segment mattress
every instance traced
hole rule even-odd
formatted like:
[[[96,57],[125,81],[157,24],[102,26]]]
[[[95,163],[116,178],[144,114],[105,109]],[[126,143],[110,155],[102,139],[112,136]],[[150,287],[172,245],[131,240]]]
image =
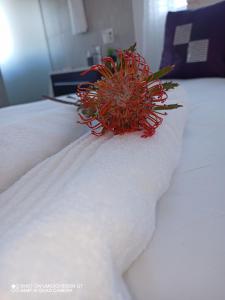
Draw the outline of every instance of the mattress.
[[[172,183],[169,189],[160,201],[157,210],[157,227],[153,238],[147,249],[132,266],[125,276],[134,300],[220,300],[225,299],[225,79],[200,79],[179,81],[188,92],[189,118],[184,137],[183,150],[180,164],[173,178]]]

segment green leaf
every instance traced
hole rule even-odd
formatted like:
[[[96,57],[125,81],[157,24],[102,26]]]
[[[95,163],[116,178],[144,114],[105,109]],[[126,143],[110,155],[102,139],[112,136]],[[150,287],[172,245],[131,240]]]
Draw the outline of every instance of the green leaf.
[[[134,52],[136,51],[136,41],[135,43],[128,48],[129,49],[124,49],[123,52],[129,51]],[[123,68],[123,61],[120,61],[119,57],[117,55],[117,70],[119,71],[122,66]]]
[[[136,51],[136,47],[137,43],[136,42],[127,49],[124,51],[129,51],[133,52]]]
[[[154,81],[164,76],[172,71],[175,66],[176,65],[171,65],[173,66],[167,66],[154,73],[147,78],[148,83],[149,82]]]
[[[162,83],[162,85],[165,91],[167,91],[171,89],[173,89],[178,86],[179,86],[179,84],[175,82],[169,81],[170,82],[166,82]]]
[[[157,105],[153,107],[154,111],[163,110],[167,110],[176,109],[180,107],[183,107],[183,105],[175,104],[169,104],[167,105]]]

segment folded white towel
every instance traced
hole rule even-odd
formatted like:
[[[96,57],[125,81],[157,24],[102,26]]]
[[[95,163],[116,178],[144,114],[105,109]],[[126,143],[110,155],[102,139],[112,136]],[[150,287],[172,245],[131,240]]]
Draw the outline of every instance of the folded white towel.
[[[131,299],[121,276],[147,245],[153,234],[155,223],[155,210],[156,202],[167,189],[173,172],[177,164],[180,152],[186,111],[185,107],[170,112],[154,136],[146,139],[140,138],[140,133],[117,136],[106,135],[100,138],[88,135],[81,138],[57,154],[43,162],[29,172],[0,197],[0,299],[9,300],[14,299],[19,300],[26,299],[24,293],[18,291],[12,294],[11,285],[28,284],[81,284],[82,288],[74,288],[71,293],[55,293],[53,299],[100,300],[126,300]],[[38,299],[43,300],[51,299],[52,295],[46,292],[41,294],[33,292],[28,294],[28,300]],[[180,96],[173,94],[173,100]]]
[[[46,100],[30,104],[8,107],[0,110],[0,192],[2,192],[38,163],[50,156],[56,153],[75,140],[87,131],[86,127],[77,124],[78,116],[74,107],[65,104],[61,104]]]

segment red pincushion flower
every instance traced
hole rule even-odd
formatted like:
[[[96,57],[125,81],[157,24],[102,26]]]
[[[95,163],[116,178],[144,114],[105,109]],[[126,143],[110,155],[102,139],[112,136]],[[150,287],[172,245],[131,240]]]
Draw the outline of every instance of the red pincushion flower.
[[[152,136],[155,132],[156,128],[160,125],[163,120],[161,116],[166,114],[158,111],[158,110],[175,108],[180,106],[172,107],[162,105],[167,99],[166,89],[175,87],[177,85],[172,83],[167,83],[167,88],[165,88],[158,78],[169,71],[165,69],[160,74],[160,71],[154,74],[151,72],[149,67],[142,56],[130,48],[124,51],[118,51],[118,61],[116,64],[110,56],[102,59],[102,64],[93,66],[87,71],[98,71],[103,78],[95,83],[88,83],[88,86],[80,86],[77,93],[80,98],[80,114],[81,122],[89,127],[94,135],[100,136],[109,130],[115,134],[123,134],[127,132],[131,132],[143,130],[143,137]]]

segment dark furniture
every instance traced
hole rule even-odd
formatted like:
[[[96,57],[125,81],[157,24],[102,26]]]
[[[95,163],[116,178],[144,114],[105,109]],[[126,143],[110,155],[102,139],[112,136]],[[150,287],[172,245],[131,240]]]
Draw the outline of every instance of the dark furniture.
[[[77,69],[59,72],[54,72],[50,74],[51,81],[52,85],[53,93],[55,97],[68,94],[75,93],[78,85],[82,83],[89,82],[96,82],[99,78],[100,80],[100,74],[96,72],[92,71],[82,76],[81,73],[85,71],[88,68],[79,68],[81,69]]]

